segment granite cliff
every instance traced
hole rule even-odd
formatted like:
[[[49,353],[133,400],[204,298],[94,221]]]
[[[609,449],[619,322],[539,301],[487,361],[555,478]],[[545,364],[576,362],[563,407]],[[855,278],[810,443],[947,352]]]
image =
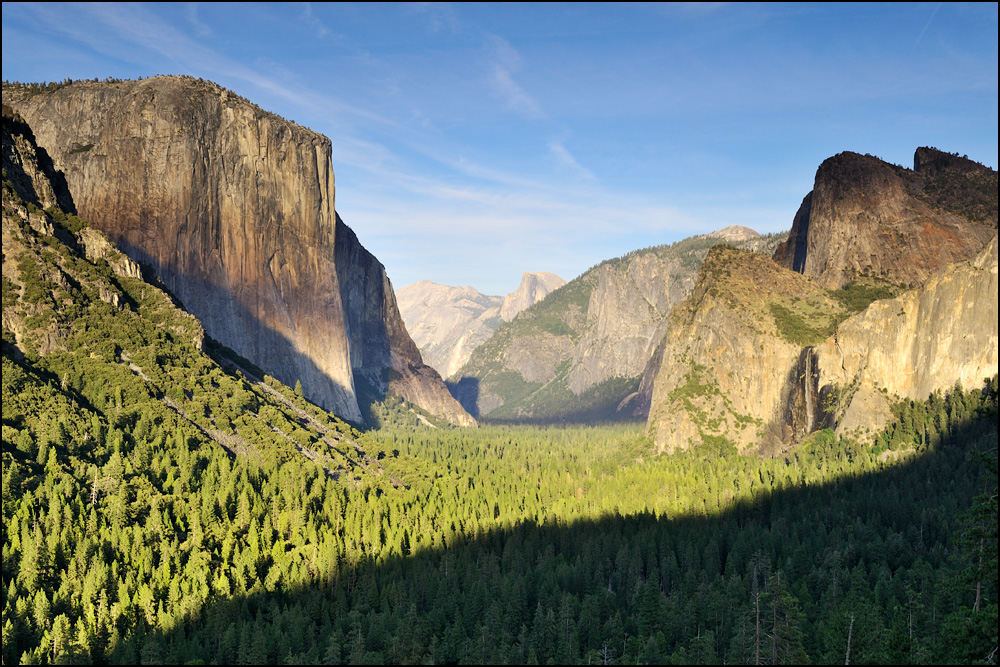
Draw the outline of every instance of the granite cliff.
[[[509,322],[521,312],[531,306],[540,301],[551,292],[565,285],[567,281],[555,274],[548,272],[525,272],[517,289],[506,296],[500,308],[500,316],[503,321]]]
[[[385,377],[394,371],[405,380],[398,387],[431,402],[423,407],[457,423],[471,423],[434,372],[421,367],[400,319],[383,270],[336,219],[330,141],[326,137],[280,118],[211,83],[186,77],[167,76],[132,82],[100,83],[80,82],[52,89],[5,84],[3,100],[22,115],[69,184],[77,210],[130,256],[151,269],[212,336],[287,384],[301,381],[306,397],[345,418],[361,420],[354,375]],[[364,349],[379,317],[384,331],[372,353]],[[359,258],[358,266],[338,266],[337,257]],[[371,359],[391,366],[365,367]],[[358,302],[359,294],[375,300]],[[377,391],[389,385],[374,383]]]
[[[500,419],[527,420],[580,420],[631,417],[640,406],[633,403],[643,371],[666,330],[668,316],[674,305],[684,299],[693,287],[699,266],[709,248],[722,243],[735,243],[770,255],[781,236],[762,236],[745,228],[728,228],[712,235],[693,237],[674,244],[644,249],[597,265],[499,327],[494,335],[474,352],[467,364],[450,378],[453,391],[468,411]]]
[[[872,156],[846,152],[825,160],[817,170],[814,186],[796,213],[788,240],[776,249],[774,259],[781,265],[811,277],[825,288],[836,289],[860,277],[875,277],[897,285],[917,286],[946,265],[973,257],[997,232],[997,172],[972,161],[930,148],[918,148],[915,154],[913,170],[893,165]]]
[[[502,297],[482,294],[472,287],[452,287],[424,280],[397,289],[396,295],[401,315],[408,331],[419,348],[424,360],[446,377],[458,370],[467,361],[473,350],[490,337],[500,323],[499,309],[503,302]]]
[[[930,278],[920,288],[906,292],[893,299],[877,301],[864,311],[841,324],[833,335],[812,350],[817,393],[829,405],[832,419],[841,433],[850,435],[881,428],[889,414],[889,396],[921,400],[936,391],[947,391],[958,383],[967,388],[976,388],[998,372],[998,244],[995,236],[976,257],[947,267]]]
[[[832,330],[846,310],[836,299],[804,276],[776,265],[769,257],[720,246],[710,251],[701,269],[697,285],[688,298],[673,310],[662,348],[648,371],[655,376],[651,384],[649,427],[658,450],[671,452],[707,442],[728,442],[742,452],[758,447],[769,453],[815,429],[808,416],[794,406],[804,398],[797,396],[799,367],[809,363],[797,334],[822,339],[822,332]]]

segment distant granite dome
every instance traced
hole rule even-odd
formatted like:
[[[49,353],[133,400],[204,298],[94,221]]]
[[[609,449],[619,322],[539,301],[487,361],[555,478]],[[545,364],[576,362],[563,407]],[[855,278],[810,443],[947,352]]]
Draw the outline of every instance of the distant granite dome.
[[[505,321],[510,321],[524,310],[542,300],[546,295],[564,285],[568,282],[552,272],[527,272],[523,273],[520,285],[514,292],[508,294],[504,300],[500,310],[500,317]]]
[[[713,238],[718,238],[730,243],[747,241],[762,236],[758,232],[747,227],[736,225],[732,225],[706,235]]]

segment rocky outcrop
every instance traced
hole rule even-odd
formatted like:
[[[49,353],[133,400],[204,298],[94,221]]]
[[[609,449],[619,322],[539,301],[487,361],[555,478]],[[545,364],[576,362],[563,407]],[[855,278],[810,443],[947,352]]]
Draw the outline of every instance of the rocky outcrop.
[[[48,153],[37,145],[33,132],[23,118],[4,101],[3,106],[2,158],[7,174],[7,178],[22,201],[43,209],[56,206],[67,212],[75,212],[72,198],[67,187],[63,174],[56,170]]]
[[[876,277],[897,285],[916,286],[949,264],[973,257],[997,232],[997,173],[972,161],[933,149],[921,148],[916,151],[913,171],[889,164],[872,156],[846,152],[823,161],[817,172],[813,191],[806,196],[795,218],[787,241],[777,248],[773,257],[780,265],[812,277],[820,285],[834,290],[860,277]]]
[[[353,231],[337,216],[336,264],[348,328],[352,368],[361,393],[370,393],[369,398],[380,400],[390,391],[455,425],[475,427],[476,423],[451,395],[437,371],[423,363],[420,353],[407,331],[399,312],[394,291],[382,264],[361,245]]]
[[[135,82],[101,83],[80,82],[44,92],[17,86],[4,86],[4,97],[28,122],[66,177],[80,214],[102,230],[133,259],[148,265],[212,336],[287,384],[301,381],[306,397],[347,419],[361,420],[354,380],[355,360],[386,359],[385,351],[351,350],[351,342],[363,349],[368,334],[378,313],[388,317],[392,311],[384,300],[371,303],[372,314],[352,306],[356,322],[348,321],[344,300],[360,293],[353,287],[342,295],[342,283],[348,275],[353,286],[371,278],[383,290],[384,273],[370,265],[359,267],[357,276],[335,262],[338,251],[352,256],[356,237],[339,249],[335,209],[330,140],[270,113],[211,83],[186,77],[158,77]],[[397,330],[383,336],[394,343],[403,340]],[[384,329],[403,328],[401,323],[386,322]],[[411,357],[408,349],[398,355],[400,362]]]
[[[37,145],[32,132],[22,118],[5,105],[2,124],[4,177],[2,231],[4,299],[1,328],[12,334],[17,355],[29,350],[42,356],[58,351],[66,352],[66,340],[73,336],[73,319],[91,303],[101,299],[117,311],[128,310],[135,316],[134,302],[125,297],[120,284],[108,274],[92,268],[86,260],[104,260],[118,278],[142,281],[140,267],[114,247],[106,235],[86,226],[86,222],[63,209],[73,201],[61,173],[55,170],[45,150]],[[179,340],[185,340],[201,351],[205,332],[196,319],[187,313],[178,312],[158,325]]]
[[[996,236],[974,259],[955,264],[934,275],[919,288],[905,293],[894,299],[875,302],[864,311],[841,324],[834,335],[815,348],[817,386],[821,394],[831,401],[840,432],[847,434],[881,429],[888,414],[887,406],[891,396],[920,400],[927,399],[934,391],[947,391],[959,383],[968,388],[981,387],[984,380],[998,373],[998,241]]]
[[[504,300],[500,297],[481,294],[471,286],[452,287],[423,280],[396,290],[396,296],[400,312],[407,330],[418,347],[425,362],[447,377],[459,370],[468,360],[474,349],[487,340],[500,323],[500,307]]]
[[[667,334],[646,369],[636,402],[650,401],[648,428],[661,452],[707,444],[774,456],[819,429],[836,428],[839,434],[862,438],[881,429],[892,416],[892,403],[899,398],[922,399],[955,386],[976,387],[997,372],[997,299],[996,174],[970,161],[927,149],[920,149],[914,173],[865,156],[843,154],[823,163],[815,190],[806,197],[787,240],[775,253],[776,262],[729,248],[713,249],[703,264],[695,290],[671,314]],[[916,288],[887,290],[884,283],[918,283]]]
[[[566,284],[565,280],[558,275],[548,272],[524,272],[520,283],[517,289],[505,297],[500,309],[500,316],[503,321],[510,321],[521,312],[540,301],[551,292]]]
[[[780,236],[764,237],[744,228],[731,228],[713,236],[694,237],[671,245],[644,249],[597,265],[497,329],[495,335],[474,352],[467,365],[452,377],[454,391],[466,408],[494,418],[526,420],[603,419],[631,416],[645,404],[633,402],[641,375],[666,331],[668,315],[675,304],[684,299],[694,286],[698,268],[710,247],[729,242],[760,248],[770,255]]]
[[[688,298],[672,312],[650,392],[649,427],[658,451],[684,450],[704,442],[729,443],[741,452],[754,451],[773,453],[816,428],[817,415],[810,413],[816,402],[803,388],[803,376],[811,377],[812,358],[791,337],[786,318],[799,318],[801,327],[832,328],[843,307],[809,279],[776,265],[769,257],[722,246],[711,250],[702,266],[697,285]]]

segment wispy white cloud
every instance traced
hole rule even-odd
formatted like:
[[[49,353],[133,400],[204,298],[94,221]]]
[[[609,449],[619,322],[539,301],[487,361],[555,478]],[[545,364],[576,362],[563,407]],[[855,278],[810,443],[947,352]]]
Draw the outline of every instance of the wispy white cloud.
[[[593,181],[596,177],[593,172],[580,164],[576,159],[562,143],[553,141],[549,143],[549,150],[557,165],[563,169],[568,171],[583,179]]]
[[[513,74],[521,68],[521,56],[508,41],[494,35],[490,35],[487,40],[486,49],[491,61],[488,81],[495,95],[504,101],[508,109],[528,118],[537,119],[544,118],[545,114],[538,102],[515,81]]]
[[[197,36],[203,38],[208,37],[212,35],[212,30],[204,23],[200,20],[198,15],[199,3],[195,2],[187,3],[186,10],[187,19],[195,31]]]
[[[926,32],[942,4],[939,2],[935,7],[923,29],[921,31],[914,45],[919,45],[922,38]]]
[[[326,26],[313,12],[311,3],[305,1],[302,12],[299,15],[300,20],[304,22],[316,36],[318,38],[325,38],[330,32]]]
[[[447,31],[454,34],[459,32],[461,28],[461,23],[457,13],[451,3],[423,2],[407,3],[410,12],[426,17],[428,28],[433,32]]]

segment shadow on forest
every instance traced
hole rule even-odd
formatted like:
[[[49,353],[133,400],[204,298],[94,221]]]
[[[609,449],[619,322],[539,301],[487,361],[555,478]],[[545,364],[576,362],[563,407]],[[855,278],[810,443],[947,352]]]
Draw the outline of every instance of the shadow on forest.
[[[985,471],[971,451],[987,442],[996,447],[996,420],[988,418],[964,425],[940,446],[906,463],[814,486],[799,486],[731,504],[716,515],[666,519],[650,513],[606,516],[567,523],[525,521],[377,562],[366,560],[335,573],[317,573],[318,585],[273,592],[260,591],[207,605],[169,633],[125,638],[110,657],[113,661],[300,662],[500,662],[675,661],[740,662],[752,597],[778,571],[802,614],[795,629],[813,662],[833,655],[843,661],[848,632],[853,633],[853,662],[897,660],[904,641],[892,638],[899,621],[899,605],[909,601],[909,630],[937,634],[942,615],[955,608],[960,595],[942,587],[954,568],[959,515],[982,490]]]
[[[446,385],[450,393],[471,416],[476,419],[480,419],[479,403],[480,383],[480,379],[472,376],[464,376],[456,382],[446,381]]]

